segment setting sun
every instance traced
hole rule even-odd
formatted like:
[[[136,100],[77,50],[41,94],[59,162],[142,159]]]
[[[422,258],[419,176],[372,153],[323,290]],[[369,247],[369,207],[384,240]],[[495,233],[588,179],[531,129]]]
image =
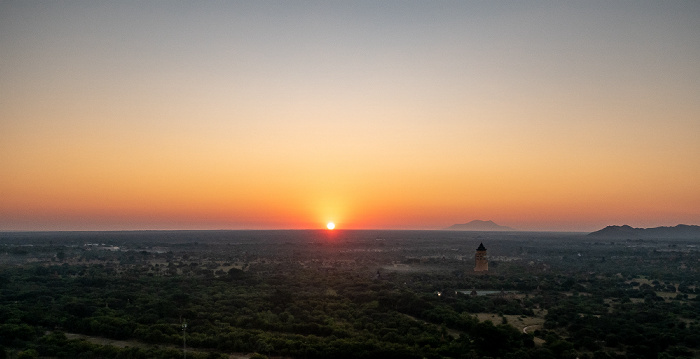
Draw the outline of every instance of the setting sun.
[[[333,222],[329,222],[327,225],[327,227],[329,230],[333,230],[335,228],[335,224]]]
[[[523,231],[594,231],[611,224],[650,227],[700,223],[700,103],[696,97],[700,90],[700,1],[652,2],[568,2],[549,7],[534,1],[511,6],[472,1],[447,2],[438,6],[422,2],[276,2],[207,2],[195,6],[181,2],[127,2],[116,7],[106,2],[0,2],[0,174],[0,231],[167,230],[320,230],[338,220],[343,230],[439,230],[476,219],[491,220]]]

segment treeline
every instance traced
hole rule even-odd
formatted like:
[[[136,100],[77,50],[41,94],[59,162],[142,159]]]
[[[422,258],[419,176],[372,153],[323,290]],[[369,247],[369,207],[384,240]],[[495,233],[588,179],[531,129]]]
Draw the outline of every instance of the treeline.
[[[545,331],[537,334],[549,337],[548,342],[560,342],[564,340],[554,333],[563,331],[567,333],[567,341],[572,349],[603,352],[606,348],[616,352],[625,352],[627,358],[693,357],[693,349],[700,349],[700,328],[695,320],[688,326],[689,319],[698,319],[700,312],[700,301],[681,302],[677,301],[666,302],[655,296],[646,296],[644,302],[633,302],[629,299],[621,300],[614,305],[608,305],[602,297],[588,296],[576,296],[563,298],[554,306],[550,308],[546,316]]]
[[[0,343],[7,348],[32,349],[42,356],[73,357],[80,352],[94,353],[93,357],[171,357],[183,340],[182,322],[187,322],[187,346],[214,353],[249,352],[305,358],[337,357],[342,358],[417,358],[462,357],[466,354],[501,357],[514,352],[535,352],[532,336],[521,333],[510,326],[481,323],[462,311],[465,302],[441,300],[433,295],[421,295],[406,289],[400,289],[391,281],[366,278],[348,272],[320,274],[309,269],[266,277],[236,270],[223,277],[143,277],[120,276],[101,266],[63,266],[11,268],[3,270],[0,291]],[[137,339],[146,343],[167,346],[156,352],[133,348],[126,349],[98,346],[84,341],[66,340],[62,331],[115,339]],[[448,334],[447,328],[459,331],[458,335]]]
[[[489,274],[473,275],[463,261],[439,256],[441,250],[427,261],[409,264],[416,270],[388,271],[383,265],[419,255],[420,250],[385,250],[391,242],[369,238],[363,243],[305,245],[292,243],[256,245],[252,240],[242,244],[220,243],[173,243],[174,252],[156,253],[142,249],[110,252],[52,245],[43,247],[8,247],[14,256],[40,255],[44,262],[0,267],[0,355],[17,357],[100,358],[181,358],[184,334],[191,358],[217,358],[232,352],[301,358],[591,358],[661,358],[697,356],[700,345],[699,273],[692,265],[699,260],[696,252],[672,253],[643,248],[627,251],[619,244],[592,244],[593,251],[579,256],[576,251],[563,255],[560,248],[531,248],[517,243],[513,254],[534,253],[550,260],[493,262]],[[507,324],[506,315],[524,317],[547,312],[544,328],[527,335]],[[66,337],[65,332],[122,340],[139,340],[145,347],[121,348]],[[501,314],[500,323],[478,322],[474,313]],[[471,289],[503,291],[503,295],[471,296]],[[636,267],[651,279],[638,278]]]

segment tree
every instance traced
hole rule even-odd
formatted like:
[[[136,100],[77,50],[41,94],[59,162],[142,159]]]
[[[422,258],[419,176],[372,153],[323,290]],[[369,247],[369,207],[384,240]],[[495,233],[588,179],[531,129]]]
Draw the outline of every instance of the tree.
[[[39,357],[39,356],[38,352],[34,349],[28,349],[18,353],[17,359],[34,359]]]

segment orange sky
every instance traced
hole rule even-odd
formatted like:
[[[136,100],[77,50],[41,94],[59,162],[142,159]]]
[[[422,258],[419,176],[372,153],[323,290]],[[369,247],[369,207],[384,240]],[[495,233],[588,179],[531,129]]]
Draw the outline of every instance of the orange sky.
[[[0,3],[0,183],[0,230],[203,229],[323,228],[331,220],[340,228],[438,229],[480,218],[524,230],[595,230],[610,224],[645,226],[700,224],[700,50],[699,4],[694,3],[654,4],[495,4],[361,3],[198,4],[140,3],[123,5],[72,3]]]

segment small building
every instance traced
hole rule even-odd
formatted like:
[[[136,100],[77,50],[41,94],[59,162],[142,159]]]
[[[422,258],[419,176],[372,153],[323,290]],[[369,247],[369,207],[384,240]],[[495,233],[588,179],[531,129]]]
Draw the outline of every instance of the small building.
[[[475,259],[475,265],[474,272],[484,272],[488,271],[487,251],[482,242],[479,246],[476,250]]]

